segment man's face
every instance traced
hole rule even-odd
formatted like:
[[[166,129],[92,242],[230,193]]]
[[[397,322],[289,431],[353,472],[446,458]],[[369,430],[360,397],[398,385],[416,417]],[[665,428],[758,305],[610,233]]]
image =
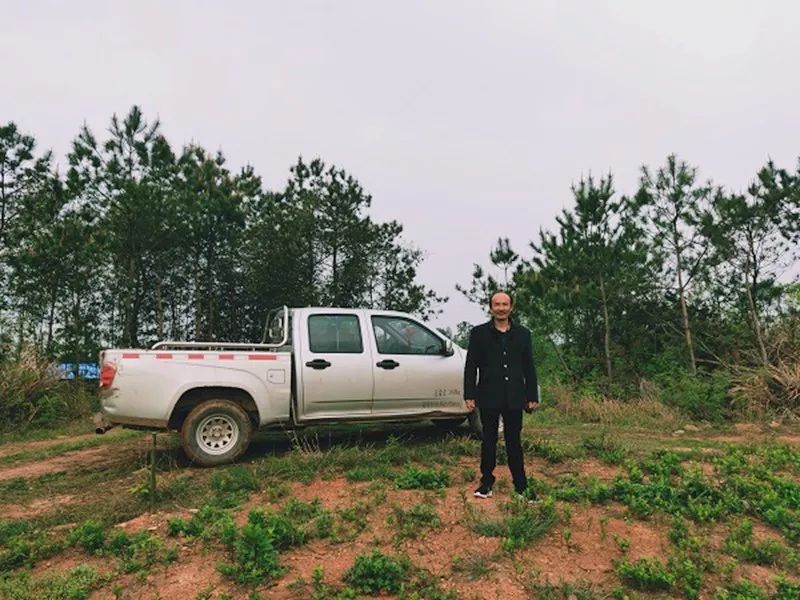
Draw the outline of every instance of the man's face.
[[[512,311],[512,307],[511,300],[509,295],[501,292],[493,295],[490,304],[490,311],[493,317],[499,320],[504,320],[508,319]]]

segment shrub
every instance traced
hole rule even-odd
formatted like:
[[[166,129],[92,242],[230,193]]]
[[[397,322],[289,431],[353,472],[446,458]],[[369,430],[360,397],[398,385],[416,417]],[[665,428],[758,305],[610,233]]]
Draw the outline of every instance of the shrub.
[[[51,367],[51,363],[34,346],[25,346],[17,360],[0,363],[0,417],[5,428],[11,429],[21,425],[28,425],[35,421],[43,424],[60,416],[66,408],[59,399],[60,382],[57,374]]]
[[[605,431],[598,437],[584,439],[582,444],[586,451],[606,464],[615,465],[619,465],[623,463],[628,455],[628,451],[617,441],[609,437]]]
[[[351,585],[359,592],[376,595],[382,592],[393,594],[399,593],[408,576],[411,567],[407,559],[399,559],[384,555],[377,549],[368,554],[363,554],[356,557],[353,566],[346,571],[342,580]]]
[[[735,399],[735,406],[738,412],[750,419],[770,417],[792,415],[796,418],[800,416],[800,360],[794,358],[793,360],[783,361],[771,366],[744,370],[735,378],[732,388],[732,393]]]
[[[395,477],[395,486],[400,489],[424,489],[433,490],[446,488],[450,483],[450,478],[449,474],[446,470],[442,469],[419,468],[414,466],[408,466]]]
[[[24,572],[8,577],[0,577],[0,597],[18,600],[83,600],[88,597],[93,590],[99,586],[103,579],[93,568],[87,565],[79,565],[68,571],[33,579],[28,572]]]
[[[551,529],[557,519],[555,503],[552,498],[548,498],[544,501],[532,506],[525,502],[513,503],[509,506],[509,513],[505,519],[502,545],[505,550],[511,552],[524,547],[541,537]]]
[[[410,509],[406,510],[398,506],[394,507],[393,513],[389,518],[389,522],[396,529],[395,538],[397,541],[416,538],[423,529],[438,527],[441,523],[441,519],[431,505],[421,503],[413,506]]]
[[[650,591],[666,591],[671,589],[675,585],[676,579],[675,575],[662,563],[654,558],[642,558],[631,564],[627,559],[620,560],[616,566],[616,571],[618,575],[630,585],[641,590]]]
[[[239,583],[249,585],[257,585],[278,577],[284,573],[285,568],[280,565],[278,551],[273,543],[273,538],[270,531],[256,518],[253,522],[249,521],[241,528],[232,544],[233,563],[218,566],[219,571],[224,575],[232,578]]]
[[[729,391],[732,386],[731,375],[725,371],[719,370],[709,373],[700,372],[695,376],[684,369],[675,369],[659,373],[653,378],[659,387],[659,398],[665,405],[677,408],[695,420],[722,421],[729,415],[730,398]]]
[[[97,553],[101,551],[105,544],[106,531],[104,526],[97,521],[90,519],[73,529],[68,536],[68,540],[71,545],[80,545],[87,553]]]

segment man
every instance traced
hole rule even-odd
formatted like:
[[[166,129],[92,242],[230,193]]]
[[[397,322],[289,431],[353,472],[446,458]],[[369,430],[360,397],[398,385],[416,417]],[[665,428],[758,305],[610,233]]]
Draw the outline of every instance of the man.
[[[521,443],[522,411],[530,412],[539,407],[538,387],[533,357],[531,337],[529,330],[511,320],[514,302],[508,293],[498,290],[490,298],[491,320],[471,330],[464,375],[464,397],[468,410],[479,410],[483,428],[481,451],[481,482],[474,495],[481,498],[490,498],[495,480],[493,473],[496,463],[496,451],[499,417],[503,418],[506,449],[515,492],[524,497],[528,484],[525,472]]]

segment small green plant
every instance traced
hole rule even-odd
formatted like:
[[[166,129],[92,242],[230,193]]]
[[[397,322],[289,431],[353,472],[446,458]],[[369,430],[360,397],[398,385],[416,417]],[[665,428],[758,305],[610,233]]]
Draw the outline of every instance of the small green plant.
[[[494,568],[493,562],[494,556],[475,553],[471,553],[464,556],[455,556],[452,561],[452,572],[457,573],[464,574],[469,580],[473,581],[481,579],[490,573]]]
[[[613,538],[615,543],[621,552],[624,554],[628,552],[630,548],[630,540],[621,536],[614,534]]]
[[[104,582],[104,578],[93,568],[87,565],[79,565],[68,571],[33,579],[28,572],[23,572],[8,576],[0,576],[0,597],[16,600],[84,600]]]
[[[443,489],[449,486],[450,482],[450,477],[448,472],[443,469],[421,468],[412,465],[407,467],[395,476],[395,486],[400,489],[419,489],[436,490]]]
[[[388,520],[395,530],[395,541],[398,542],[407,539],[414,539],[418,537],[423,530],[439,526],[441,523],[441,519],[430,504],[423,503],[419,503],[406,510],[399,506],[395,506]]]
[[[618,575],[630,586],[645,591],[668,591],[675,585],[676,577],[663,563],[654,558],[641,558],[634,563],[630,563],[626,558],[618,562],[615,569]]]
[[[392,475],[388,465],[379,463],[375,464],[358,465],[350,469],[345,472],[345,477],[348,481],[355,482],[359,482],[372,481],[383,478],[388,478]]]
[[[471,482],[475,480],[475,470],[471,467],[464,467],[461,469],[460,476],[462,483],[467,483]]]
[[[584,453],[583,448],[576,446],[569,446],[545,440],[530,440],[523,441],[523,448],[525,452],[529,452],[541,457],[551,463],[560,463],[568,460],[582,457]]]
[[[89,519],[73,529],[68,536],[68,540],[71,545],[79,546],[85,551],[90,554],[99,553],[104,547],[106,536],[106,529],[102,524],[95,520]]]
[[[363,554],[356,557],[353,566],[346,571],[342,580],[353,586],[354,590],[367,594],[378,594],[383,593],[396,594],[400,592],[402,586],[407,580],[411,567],[409,561],[405,558],[397,558],[385,555],[376,549],[368,554]]]
[[[797,560],[792,551],[785,545],[775,540],[765,540],[759,543],[753,539],[753,525],[749,519],[743,519],[738,525],[734,526],[725,541],[724,550],[729,554],[747,562],[768,566],[784,564],[792,559]]]
[[[237,534],[231,545],[233,563],[218,565],[218,570],[224,575],[233,579],[240,584],[251,585],[258,585],[277,578],[285,572],[285,568],[280,565],[278,551],[273,541],[272,532],[265,527],[264,520],[257,516],[247,522]]]
[[[548,498],[532,507],[526,503],[510,503],[508,510],[508,514],[505,520],[502,544],[504,550],[511,552],[524,547],[546,534],[557,521],[557,511],[553,498]]]
[[[598,437],[584,439],[582,444],[584,449],[590,454],[606,464],[613,465],[620,465],[628,458],[628,451],[618,442],[608,437],[605,431]]]
[[[714,600],[769,600],[769,596],[758,586],[747,580],[742,580],[729,585],[724,589],[720,591],[714,596]]]
[[[141,572],[156,564],[163,564],[174,562],[177,558],[177,547],[166,547],[161,538],[148,532],[139,532],[130,536],[124,532],[116,532],[108,541],[105,548],[106,552],[121,559],[121,567],[124,572]]]

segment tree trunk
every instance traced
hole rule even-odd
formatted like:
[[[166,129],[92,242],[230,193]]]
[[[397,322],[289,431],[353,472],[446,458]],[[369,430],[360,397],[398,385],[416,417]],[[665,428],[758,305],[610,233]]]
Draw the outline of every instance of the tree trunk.
[[[157,333],[158,340],[164,340],[164,316],[162,292],[162,285],[160,279],[156,285],[156,289]]]
[[[693,345],[690,323],[686,298],[686,290],[683,282],[682,263],[680,251],[676,251],[676,258],[678,287],[680,303],[684,332],[690,359],[690,370],[693,375],[697,374],[696,360]],[[676,242],[676,248],[678,247]]]
[[[748,303],[748,311],[750,314],[751,321],[759,349],[761,359],[763,366],[768,367],[769,361],[761,327],[754,295],[754,291],[756,286],[757,275],[753,271],[753,278],[751,283],[750,279],[751,265],[749,254],[746,260],[745,277],[745,291]]]
[[[600,280],[600,286],[603,312],[604,322],[604,348],[606,371],[609,381],[612,381],[612,368],[610,346],[610,327],[608,309],[604,279],[601,275]]]

